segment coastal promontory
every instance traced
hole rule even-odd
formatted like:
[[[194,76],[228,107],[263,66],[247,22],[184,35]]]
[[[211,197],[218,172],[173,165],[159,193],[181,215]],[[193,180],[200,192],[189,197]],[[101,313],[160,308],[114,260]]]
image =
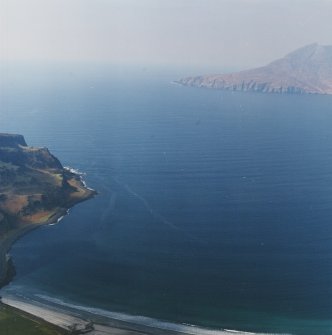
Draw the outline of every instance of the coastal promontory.
[[[276,60],[265,66],[257,68],[233,73],[195,76],[179,79],[177,83],[187,86],[208,88],[233,91],[240,91],[270,93],[292,93],[303,94],[307,93],[314,94],[332,94],[332,46],[325,46],[316,44],[312,44],[292,52],[281,59]]]
[[[8,280],[8,264],[9,258],[7,253],[13,242],[28,231],[44,224],[54,223],[66,214],[67,210],[76,204],[94,196],[96,192],[86,187],[80,176],[68,168],[64,168],[58,159],[46,148],[38,148],[28,146],[23,136],[10,134],[0,134],[0,287]]]

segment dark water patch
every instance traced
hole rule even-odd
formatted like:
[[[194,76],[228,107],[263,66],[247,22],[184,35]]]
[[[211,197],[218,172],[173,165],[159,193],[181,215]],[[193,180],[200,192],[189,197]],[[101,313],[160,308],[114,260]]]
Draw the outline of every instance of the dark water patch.
[[[167,77],[150,76],[126,79],[120,76],[99,77],[91,75],[79,80],[55,80],[37,90],[21,86],[25,94],[19,96],[16,90],[5,90],[0,100],[3,130],[24,133],[29,143],[48,146],[65,165],[73,166],[87,173],[86,182],[101,193],[98,197],[76,207],[59,225],[41,228],[20,240],[12,250],[18,275],[9,288],[25,294],[35,295],[39,292],[89,306],[181,322],[234,329],[302,334],[331,334],[332,288],[332,160],[332,99],[325,96],[282,96],[223,92],[189,89],[169,84]]]

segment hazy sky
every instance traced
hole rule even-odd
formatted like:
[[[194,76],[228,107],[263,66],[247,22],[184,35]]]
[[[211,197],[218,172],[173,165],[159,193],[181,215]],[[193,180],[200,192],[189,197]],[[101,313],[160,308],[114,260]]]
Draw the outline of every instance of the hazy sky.
[[[332,0],[0,0],[0,60],[49,60],[102,61],[147,64],[165,64],[214,65],[222,67],[244,68],[265,63],[294,49],[313,42],[324,44],[332,44]]]

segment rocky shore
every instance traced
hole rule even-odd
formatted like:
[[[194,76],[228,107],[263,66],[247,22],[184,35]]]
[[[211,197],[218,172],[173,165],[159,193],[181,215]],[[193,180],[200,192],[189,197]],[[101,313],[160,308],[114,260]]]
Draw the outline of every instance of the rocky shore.
[[[86,186],[80,175],[63,167],[59,160],[55,157],[45,148],[28,147],[22,135],[0,134],[0,287],[8,283],[14,273],[8,253],[13,243],[19,238],[30,231],[43,225],[56,223],[62,217],[67,214],[68,210],[78,203],[89,199],[97,193]]]
[[[175,82],[185,86],[207,88],[232,91],[270,93],[289,94],[332,94],[332,46],[325,46],[316,44],[312,44],[292,52],[283,58],[276,60],[265,66],[244,71],[224,74],[194,76],[181,79]]]

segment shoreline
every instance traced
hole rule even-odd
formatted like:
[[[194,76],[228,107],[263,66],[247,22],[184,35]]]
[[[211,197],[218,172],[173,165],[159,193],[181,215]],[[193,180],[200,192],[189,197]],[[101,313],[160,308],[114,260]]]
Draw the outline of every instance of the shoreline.
[[[83,179],[81,174],[68,171],[73,175],[72,179],[75,179],[77,181],[79,190],[77,191],[83,193],[76,199],[67,205],[69,206],[67,208],[61,207],[54,208],[54,213],[44,221],[40,222],[24,223],[26,222],[18,222],[19,227],[13,230],[8,232],[5,236],[0,239],[0,289],[4,286],[10,283],[13,275],[10,271],[10,267],[11,257],[9,253],[11,248],[16,241],[24,236],[30,232],[42,226],[47,225],[52,225],[58,223],[62,218],[66,216],[71,208],[80,203],[90,199],[94,197],[97,193],[96,191],[87,187]]]
[[[0,303],[12,307],[20,313],[29,315],[32,318],[41,320],[67,331],[82,334],[100,335],[104,334],[121,335],[228,335],[232,334],[243,335],[268,335],[263,333],[255,333],[242,331],[221,329],[213,329],[203,328],[195,325],[179,324],[163,321],[142,316],[137,316],[92,308],[72,304],[62,305],[60,299],[59,302],[33,300],[19,296],[1,292]],[[73,178],[78,182],[81,194],[68,208],[57,208],[54,214],[43,222],[30,223],[20,227],[8,233],[0,242],[0,289],[4,286],[9,284],[15,274],[9,271],[15,266],[11,264],[12,260],[9,254],[10,249],[16,241],[30,232],[42,226],[55,224],[68,214],[69,210],[77,204],[93,198],[98,192],[88,187],[83,179],[83,174],[71,168],[65,168],[69,173],[73,174]]]
[[[9,253],[14,243],[27,234],[32,231],[40,227],[57,223],[61,218],[67,215],[69,209],[59,208],[57,212],[50,218],[44,222],[40,223],[32,223],[26,224],[22,227],[21,227],[9,232],[4,238],[0,240],[0,289],[6,285],[8,285],[12,279],[10,274],[8,273],[9,267],[9,263],[12,259]]]
[[[32,318],[42,320],[48,323],[71,333],[80,334],[103,335],[101,334],[120,335],[229,335],[233,334],[242,335],[273,335],[265,333],[256,333],[244,331],[223,329],[213,329],[205,328],[195,325],[168,322],[143,316],[132,315],[114,312],[91,307],[61,303],[60,299],[48,300],[40,297],[41,301],[5,293],[1,292],[0,303],[4,304],[13,308],[23,315],[28,315]],[[51,225],[55,224],[68,214],[69,210],[77,204],[93,198],[98,192],[88,187],[83,179],[83,174],[71,168],[64,168],[71,174],[78,184],[80,196],[73,201],[68,208],[56,208],[54,214],[43,222],[30,223],[20,227],[12,231],[2,240],[0,240],[0,289],[11,282],[15,274],[9,271],[14,268],[9,252],[13,244],[19,239],[27,234],[31,231],[45,225]],[[285,334],[273,334],[276,335],[287,335]]]
[[[30,232],[42,226],[56,223],[59,219],[67,214],[68,209],[59,209],[53,216],[44,222],[40,223],[33,223],[27,224],[23,227],[21,227],[9,232],[0,242],[0,289],[11,281],[8,277],[8,264],[12,257],[9,254],[11,248],[16,241]]]
[[[59,299],[46,298],[41,296],[35,300],[21,296],[1,292],[0,304],[7,305],[14,309],[19,313],[26,316],[31,319],[42,320],[49,324],[53,325],[74,334],[83,334],[100,335],[104,334],[117,335],[226,335],[234,334],[241,335],[269,335],[266,333],[256,333],[236,330],[220,329],[211,329],[193,325],[177,323],[155,319],[148,317],[114,312],[86,306],[81,306],[63,302]],[[69,210],[77,204],[93,198],[98,192],[88,187],[83,179],[84,174],[69,167],[63,168],[73,177],[69,180],[71,185],[76,187],[78,195],[73,194],[72,200],[68,202],[68,206],[53,208],[53,212],[45,221],[25,222],[16,222],[20,225],[8,233],[0,241],[0,289],[11,281],[15,275],[15,269],[9,254],[11,248],[16,241],[30,232],[42,226],[55,224],[68,214]]]
[[[41,319],[49,323],[68,331],[77,330],[77,334],[84,333],[94,335],[110,334],[117,335],[211,335],[229,335],[233,334],[242,335],[269,335],[266,333],[256,333],[243,331],[220,329],[213,330],[192,325],[178,324],[158,320],[145,317],[140,317],[144,322],[136,322],[131,319],[136,317],[125,314],[109,312],[113,317],[97,314],[97,308],[94,314],[91,310],[80,310],[46,302],[11,295],[5,293],[1,300],[2,303]]]

